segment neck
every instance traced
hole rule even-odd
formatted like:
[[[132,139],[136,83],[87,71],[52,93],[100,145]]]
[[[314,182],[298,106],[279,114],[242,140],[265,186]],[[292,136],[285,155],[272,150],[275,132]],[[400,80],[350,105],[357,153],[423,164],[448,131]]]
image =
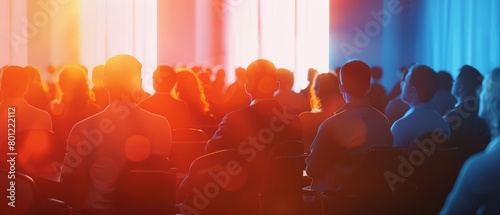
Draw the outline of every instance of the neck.
[[[350,95],[345,93],[346,94],[342,94],[344,95],[344,99],[346,102],[347,103],[352,102],[365,100],[367,98],[363,97],[359,97]]]

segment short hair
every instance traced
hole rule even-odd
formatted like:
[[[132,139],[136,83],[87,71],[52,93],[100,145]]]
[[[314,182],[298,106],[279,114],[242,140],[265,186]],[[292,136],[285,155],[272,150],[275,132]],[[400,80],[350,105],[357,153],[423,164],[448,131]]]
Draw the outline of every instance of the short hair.
[[[4,93],[5,95],[12,96],[23,96],[22,94],[23,92],[24,94],[27,89],[29,81],[29,78],[27,72],[24,68],[17,66],[8,66],[3,69],[3,72],[1,82],[1,89]]]
[[[123,54],[112,57],[106,62],[104,70],[104,74],[106,81],[108,89],[124,91],[130,91],[137,87],[137,83],[140,83],[141,73],[142,65],[135,57],[128,55]]]
[[[490,130],[491,128],[492,135],[500,135],[500,126],[497,125],[500,120],[500,68],[495,68],[492,72],[484,81],[482,89],[482,94],[480,101],[480,109],[484,109],[482,111],[483,113],[481,117],[487,121],[490,125]]]
[[[283,68],[278,68],[277,71],[278,80],[280,84],[280,88],[285,89],[291,89],[293,86],[294,82],[294,78],[293,74],[290,70]]]
[[[275,89],[273,84],[277,81],[277,71],[275,65],[271,61],[264,59],[258,59],[253,62],[247,67],[246,72],[247,83],[255,87],[255,93],[264,94],[270,94],[274,93],[276,89]]]
[[[102,85],[102,83],[104,76],[104,71],[105,65],[98,65],[94,67],[92,71],[92,83],[95,85],[93,86],[98,85],[98,86]]]
[[[418,65],[411,68],[411,72],[407,74],[412,74],[410,80],[406,79],[407,83],[409,81],[410,86],[416,87],[417,94],[419,98],[422,102],[430,102],[438,88],[439,83],[438,76],[435,71],[431,68],[427,66],[423,65]]]
[[[164,65],[159,65],[153,74],[153,80],[156,85],[156,89],[157,88],[161,91],[168,91],[172,90],[174,86],[177,81],[177,74],[175,70],[172,67]]]
[[[381,67],[379,66],[373,66],[371,69],[372,78],[375,80],[379,80],[381,79],[383,75],[383,71]]]
[[[460,81],[463,86],[463,91],[468,95],[474,95],[476,94],[478,89],[481,88],[484,78],[484,77],[478,70],[473,67],[469,65],[466,65],[462,66],[457,77],[457,80],[461,80]]]
[[[437,71],[438,81],[439,81],[438,88],[440,90],[444,90],[450,93],[453,85],[453,79],[449,72],[445,71],[439,71],[438,73]]]
[[[358,97],[364,97],[366,94],[370,86],[371,74],[371,68],[367,64],[360,60],[351,60],[344,64],[341,69],[340,73],[340,77],[341,83],[347,93],[353,96]]]

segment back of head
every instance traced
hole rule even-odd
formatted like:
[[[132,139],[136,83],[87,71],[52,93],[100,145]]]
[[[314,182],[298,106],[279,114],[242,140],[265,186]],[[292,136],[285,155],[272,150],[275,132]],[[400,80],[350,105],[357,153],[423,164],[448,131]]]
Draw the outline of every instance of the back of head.
[[[21,67],[17,66],[8,66],[3,69],[1,84],[1,89],[4,97],[18,97],[22,98],[27,91],[28,87],[29,80],[28,75],[25,69]]]
[[[342,66],[340,73],[340,77],[341,83],[346,92],[350,95],[356,97],[364,97],[368,90],[370,86],[371,74],[371,68],[367,64],[360,60],[353,60],[349,61]]]
[[[439,90],[443,90],[449,92],[451,92],[451,90],[453,83],[453,79],[449,72],[445,71],[439,71],[438,73],[437,71],[438,81],[439,81],[438,88]]]
[[[66,65],[62,70],[59,76],[59,85],[61,89],[63,102],[73,101],[75,105],[82,105],[86,103],[90,100],[92,100],[92,96],[90,96],[90,91],[88,83],[88,79],[85,75],[84,71],[80,66],[76,65]]]
[[[339,88],[340,81],[338,77],[335,73],[327,73],[318,74],[311,89],[313,93],[312,94],[310,103],[311,103],[313,109],[317,110],[321,109],[323,105],[327,105],[329,102],[333,102],[338,99],[342,99],[342,95]]]
[[[244,83],[246,82],[245,69],[241,67],[237,67],[235,70],[235,75],[238,82]]]
[[[246,72],[246,79],[247,77],[246,88],[247,92],[251,94],[254,98],[256,96],[259,97],[267,97],[271,98],[278,87],[277,78],[277,73],[276,69],[274,65],[271,61],[263,59],[258,59],[253,62],[247,67]]]
[[[105,87],[109,90],[110,94],[130,93],[134,90],[136,90],[142,86],[140,86],[141,80],[141,73],[142,65],[137,59],[132,56],[128,55],[117,55],[107,60],[104,69]]]
[[[377,81],[381,79],[383,75],[383,71],[381,67],[377,66],[373,66],[371,69],[373,79]]]
[[[411,68],[411,73],[411,78],[409,81],[406,77],[405,80],[410,82],[409,85],[415,87],[416,91],[417,91],[418,97],[422,102],[430,102],[438,88],[439,83],[439,79],[437,74],[435,73],[433,69],[427,66],[423,65],[418,65]]]
[[[92,71],[92,82],[94,86],[98,86],[98,87],[102,86],[104,77],[104,70],[105,66],[103,65],[97,65],[99,66],[95,66]]]
[[[175,84],[177,81],[177,74],[173,68],[169,66],[163,65],[159,65],[153,74],[153,84],[156,91],[157,92],[170,92],[173,88]]]
[[[283,68],[278,68],[277,70],[278,80],[280,84],[280,89],[283,89],[288,90],[292,89],[294,82],[294,78],[293,74],[290,70]]]
[[[460,70],[458,75],[457,78],[457,82],[461,83],[463,87],[463,92],[468,96],[476,96],[476,93],[479,88],[481,88],[484,78],[484,77],[478,70],[473,67],[468,65],[464,65]]]
[[[76,65],[68,65],[64,67],[59,75],[59,85],[64,94],[65,91],[73,90],[77,87],[84,86],[88,89],[88,82],[86,77],[82,68]]]
[[[495,68],[492,72],[484,81],[481,93],[480,101],[481,103],[479,107],[479,115],[484,119],[490,124],[490,128],[493,136],[500,136],[500,126],[497,124],[500,120],[500,68]]]
[[[30,85],[35,84],[42,85],[42,81],[40,71],[38,68],[31,66],[27,66],[23,68],[26,70],[28,76],[29,82]]]
[[[311,84],[314,81],[318,74],[318,71],[317,70],[313,68],[309,68],[308,73],[308,79],[307,79]]]

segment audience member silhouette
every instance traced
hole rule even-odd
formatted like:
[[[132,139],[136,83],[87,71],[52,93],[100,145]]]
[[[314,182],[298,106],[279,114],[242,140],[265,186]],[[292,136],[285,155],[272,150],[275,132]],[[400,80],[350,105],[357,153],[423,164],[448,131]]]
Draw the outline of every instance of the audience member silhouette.
[[[345,104],[343,97],[339,89],[340,81],[338,77],[333,73],[318,74],[313,82],[311,97],[312,111],[304,112],[299,115],[299,118],[302,124],[302,141],[304,144],[306,152],[309,153],[311,144],[315,137],[319,127],[324,120],[334,115],[337,110]]]
[[[312,179],[311,189],[318,192],[329,191],[337,191],[349,193],[356,192],[356,185],[352,183],[361,162],[362,155],[367,152],[370,148],[377,147],[390,146],[393,140],[390,130],[390,125],[386,117],[372,106],[366,96],[370,87],[371,71],[370,67],[365,63],[359,60],[352,60],[343,65],[340,72],[340,77],[341,83],[339,87],[342,94],[346,102],[346,104],[338,110],[336,115],[325,120],[321,125],[311,147],[311,152],[306,161],[306,172]]]
[[[472,156],[462,167],[461,171],[456,181],[453,189],[448,196],[447,200],[440,213],[441,215],[468,214],[500,214],[500,183],[499,185],[500,178],[500,148],[500,127],[497,125],[500,120],[500,68],[491,73],[489,77],[484,81],[482,90],[480,95],[479,116],[487,121],[491,131],[492,139],[485,151]]]
[[[132,100],[130,95],[141,81],[141,63],[129,55],[118,55],[111,58],[106,62],[104,70],[104,84],[109,93],[111,103],[105,110],[78,123],[73,128],[69,136],[66,155],[62,169],[62,182],[72,189],[67,192],[68,197],[83,197],[83,203],[76,207],[97,211],[110,211],[113,206],[113,193],[120,174],[127,162],[141,162],[153,154],[169,157],[171,142],[171,129],[167,120],[163,117],[153,114],[138,107],[136,103]]]
[[[372,76],[373,82],[371,86],[370,91],[368,94],[368,97],[372,105],[378,110],[383,113],[387,104],[386,91],[385,89],[380,82],[380,78],[381,79],[383,75],[383,71],[381,67],[375,66],[371,68],[372,70]]]
[[[459,99],[459,104],[451,111],[444,115],[444,119],[448,122],[451,128],[451,133],[450,142],[454,145],[458,147],[463,157],[466,158],[482,150],[483,148],[490,140],[489,128],[485,120],[481,119],[478,115],[480,104],[478,92],[482,85],[483,79],[483,75],[473,67],[465,64],[460,70],[453,87],[453,94]]]
[[[50,101],[47,87],[45,83],[46,82],[42,80],[40,72],[38,69],[32,66],[28,66],[24,68],[28,74],[29,80],[28,92],[25,96],[25,100],[31,105],[39,109],[46,109]]]
[[[106,108],[109,104],[109,99],[108,92],[105,88],[103,83],[104,75],[104,65],[97,65],[92,71],[92,81],[93,85],[92,92],[94,93],[95,99],[95,103],[101,107],[102,109]]]
[[[48,130],[52,130],[52,121],[49,114],[45,111],[37,108],[27,103],[25,96],[28,91],[29,85],[29,77],[26,69],[18,66],[8,66],[3,69],[1,84],[2,100],[0,104],[0,110],[4,119],[1,124],[3,131],[7,131],[8,112],[15,112],[15,131],[20,132],[33,129]],[[6,139],[7,132],[3,132],[2,135]]]
[[[250,105],[242,109],[227,114],[222,120],[218,129],[206,146],[207,153],[225,149],[235,149],[251,163],[255,168],[253,172],[262,172],[262,168],[273,145],[279,143],[290,140],[301,140],[301,125],[297,115],[290,110],[280,105],[273,97],[274,92],[278,90],[277,73],[273,63],[267,60],[259,59],[249,65],[246,72],[247,81],[245,85],[246,90],[251,96],[253,100]]]
[[[240,169],[244,166],[243,176],[233,176],[231,180],[244,178],[243,183],[244,190],[236,190],[239,192],[234,192],[233,198],[242,198],[246,200],[254,194],[255,190],[259,189],[259,185],[263,179],[267,164],[270,159],[274,147],[279,144],[291,140],[301,140],[301,128],[299,119],[292,111],[282,106],[273,98],[274,92],[278,90],[279,84],[277,80],[276,68],[272,62],[262,59],[258,59],[250,64],[246,71],[246,82],[245,87],[247,91],[253,99],[252,103],[248,106],[228,114],[223,118],[216,132],[206,146],[206,153],[218,152],[227,149],[233,150],[242,161]],[[196,182],[186,178],[182,184],[178,191],[178,196],[183,197],[194,189],[191,187],[197,187]],[[212,155],[217,156],[217,153],[206,155],[205,161]]]
[[[402,88],[401,99],[411,107],[404,116],[392,124],[391,131],[394,137],[393,147],[406,147],[410,144],[413,144],[416,139],[425,134],[440,129],[448,138],[450,135],[450,128],[448,124],[436,110],[431,102],[432,98],[437,90],[439,83],[437,74],[430,68],[424,65],[417,65],[419,66],[412,67],[406,76]]]
[[[226,74],[225,70],[221,68],[217,70],[214,81],[211,84],[211,89],[210,96],[207,95],[208,98],[210,103],[222,103],[222,98],[226,83]]]
[[[250,104],[251,100],[250,96],[245,90],[245,81],[246,83],[245,68],[239,67],[235,69],[236,81],[228,86],[224,95],[223,98],[224,107],[222,116],[230,112],[246,107]]]
[[[391,124],[391,125],[397,120],[404,116],[407,111],[408,111],[410,107],[401,99],[400,90],[401,92],[401,87],[404,83],[404,78],[408,72],[408,68],[403,68],[404,69],[402,77],[400,81],[397,85],[402,85],[399,87],[394,87],[393,90],[393,94],[394,93],[399,90],[399,94],[398,94],[391,100],[390,100],[386,106],[384,113],[388,119]],[[392,96],[390,95],[387,97],[389,98]]]
[[[446,71],[439,71],[437,73],[439,81],[438,89],[434,95],[432,101],[431,101],[435,106],[436,109],[439,113],[444,114],[453,109],[454,109],[457,103],[457,97],[456,99],[454,95],[452,95],[451,91],[453,84],[453,79],[450,74]]]
[[[293,73],[289,70],[282,68],[278,68],[277,72],[279,84],[279,90],[275,93],[274,98],[283,106],[292,110],[297,113],[300,113],[305,111],[310,110],[310,106],[308,100],[307,102],[306,97],[304,97],[298,93],[294,92],[292,89],[294,82],[294,78]]]
[[[185,102],[174,98],[171,93],[173,88],[177,81],[177,74],[173,68],[169,66],[159,65],[153,75],[153,85],[155,92],[152,96],[146,99],[139,103],[139,106],[143,109],[162,116],[166,118],[169,122],[172,129],[181,128],[187,128],[189,119],[189,108]]]
[[[52,122],[48,113],[44,111],[32,106],[26,102],[25,97],[28,90],[29,78],[26,69],[18,66],[10,66],[2,68],[3,72],[1,80],[1,86],[2,100],[0,103],[0,115],[3,119],[0,124],[0,128],[4,130],[0,136],[2,139],[2,144],[0,147],[0,158],[4,161],[0,163],[0,168],[10,169],[9,162],[5,162],[11,158],[6,156],[8,152],[17,152],[18,153],[16,165],[18,169],[25,169],[33,164],[26,163],[30,156],[44,157],[47,152],[48,146],[38,139],[36,140],[41,142],[21,143],[19,139],[15,139],[16,143],[12,151],[10,147],[8,148],[7,140],[11,140],[9,137],[21,138],[18,135],[24,132],[36,130],[43,130],[47,131],[52,130]],[[24,173],[32,173],[31,171]]]
[[[215,120],[210,113],[210,106],[206,99],[206,98],[202,84],[198,77],[191,69],[181,68],[177,73],[177,83],[174,89],[174,95],[176,95],[179,100],[183,101],[187,104],[189,112],[190,118],[189,123],[188,123],[190,127],[198,127],[202,126],[215,124]]]
[[[92,92],[89,88],[88,78],[85,75],[81,67],[74,65],[69,65],[64,67],[59,75],[60,98],[57,99],[51,102],[48,111],[53,121],[54,131],[59,140],[67,140],[69,134],[72,128],[76,123],[101,111],[101,108],[94,103],[94,96]]]
[[[311,94],[311,90],[314,82],[318,74],[318,72],[317,70],[313,68],[309,68],[308,73],[307,79],[308,83],[308,84],[305,88],[300,91],[300,94],[309,100],[310,100],[312,95]]]
[[[394,99],[401,94],[401,86],[400,82],[397,82],[389,92],[387,95],[387,100],[389,101]],[[411,67],[414,66],[414,63],[409,64],[411,65],[400,67],[396,75],[397,75],[398,80],[402,81],[405,77]]]

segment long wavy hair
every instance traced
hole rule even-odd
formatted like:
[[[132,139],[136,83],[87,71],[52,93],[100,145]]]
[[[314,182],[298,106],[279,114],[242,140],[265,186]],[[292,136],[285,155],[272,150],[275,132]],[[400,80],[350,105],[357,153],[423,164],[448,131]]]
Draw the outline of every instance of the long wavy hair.
[[[320,112],[327,105],[332,105],[334,102],[342,100],[342,95],[339,89],[340,80],[336,74],[328,72],[330,73],[325,73],[317,75],[310,90],[310,103],[312,112]]]
[[[93,92],[89,89],[89,81],[83,70],[80,66],[76,65],[68,65],[64,67],[59,75],[59,89],[60,91],[59,102],[68,105],[75,107],[86,105],[90,102],[94,101],[94,96]]]
[[[499,127],[500,118],[500,68],[497,68],[484,80],[480,95],[480,114],[482,118],[486,120],[489,124],[491,133],[493,137],[500,137],[500,125]]]
[[[187,103],[188,106],[194,110],[198,110],[202,113],[207,113],[210,109],[209,103],[207,101],[202,82],[198,77],[191,69],[187,68],[181,68],[177,70],[177,83],[172,93],[173,97],[182,100]]]

